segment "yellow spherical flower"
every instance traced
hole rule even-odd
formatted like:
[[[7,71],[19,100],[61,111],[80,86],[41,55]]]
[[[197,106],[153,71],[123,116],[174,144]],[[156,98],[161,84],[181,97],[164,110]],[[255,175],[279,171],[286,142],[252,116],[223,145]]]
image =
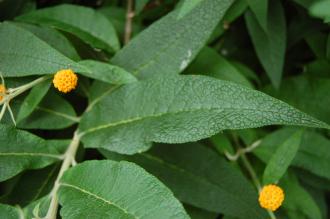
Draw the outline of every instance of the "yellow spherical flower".
[[[3,100],[4,95],[5,97],[6,90],[5,86],[2,84],[0,84],[0,101]]]
[[[65,70],[61,70],[56,73],[53,80],[54,87],[56,88],[60,91],[64,93],[67,93],[71,91],[76,88],[78,80],[78,78],[76,74],[70,69],[63,69]]]
[[[259,202],[261,207],[269,210],[274,211],[279,208],[284,200],[284,193],[282,189],[278,186],[270,184],[271,185],[268,185],[264,186],[260,192],[259,197]]]

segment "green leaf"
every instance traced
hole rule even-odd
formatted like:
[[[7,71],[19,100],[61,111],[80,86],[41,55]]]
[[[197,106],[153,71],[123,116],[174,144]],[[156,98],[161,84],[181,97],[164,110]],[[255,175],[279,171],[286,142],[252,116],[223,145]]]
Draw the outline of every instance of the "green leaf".
[[[58,31],[52,28],[38,26],[30,24],[22,23],[14,23],[17,25],[31,32],[35,35],[42,40],[46,42],[51,46],[56,49],[64,55],[71,59],[75,61],[80,60],[80,58],[77,52],[69,40],[62,34]]]
[[[298,130],[287,138],[282,144],[278,146],[275,152],[271,157],[264,171],[263,176],[263,183],[266,184],[273,184],[278,182],[285,173],[293,160],[295,157],[300,145],[302,137],[303,132],[302,130]]]
[[[135,8],[134,12],[137,14],[141,13],[143,9],[147,4],[149,1],[150,0],[137,0],[139,1],[135,1]]]
[[[289,174],[287,177],[283,178],[283,187],[285,191],[285,199],[283,204],[284,208],[291,210],[299,211],[301,212],[309,218],[318,219],[322,219],[321,213],[319,208],[316,203],[311,196],[299,183],[299,182],[293,174]]]
[[[47,141],[40,138],[28,132],[17,129],[8,125],[0,124],[0,140],[1,144],[0,151],[0,164],[1,168],[0,177],[0,181],[4,181],[16,175],[22,171],[26,169],[35,169],[42,168],[53,163],[61,160],[61,155],[68,145],[68,141],[52,140],[54,141],[49,140]]]
[[[277,88],[280,86],[285,56],[286,42],[286,27],[284,13],[282,6],[280,2],[281,1],[273,0],[268,3],[270,3],[269,8],[268,24],[267,33],[263,30],[256,18],[251,12],[246,13],[245,17],[250,37],[251,37],[254,47],[260,62],[265,70],[273,85]]]
[[[41,101],[48,91],[51,85],[51,81],[49,80],[45,80],[31,89],[30,93],[27,95],[22,104],[20,108],[19,112],[17,116],[17,120],[18,122],[30,115]]]
[[[330,59],[330,34],[328,34],[326,46],[326,57],[329,61]]]
[[[330,179],[330,175],[329,171],[330,165],[330,155],[329,148],[330,142],[328,139],[317,133],[305,130],[303,134],[300,147],[298,152],[295,158],[292,163],[292,166],[299,167],[309,171],[317,175],[325,178]],[[293,129],[284,128],[272,133],[264,138],[259,147],[254,150],[254,152],[257,156],[259,158],[266,163],[271,157],[275,152],[277,147],[285,142],[284,141],[297,131]]]
[[[235,216],[244,219],[261,219],[265,218],[265,211],[260,208],[257,202],[257,192],[244,177],[241,172],[217,154],[203,146],[198,144],[185,144],[181,145],[158,145],[145,153],[132,156],[125,156],[108,152],[104,150],[100,151],[108,158],[111,159],[120,160],[125,159],[140,165],[167,185],[178,199],[185,203],[210,211]]]
[[[32,75],[36,75],[53,74],[61,69],[70,68],[76,71],[84,71],[86,70],[62,54],[28,31],[13,24],[4,22],[6,23],[0,23],[0,57],[1,55],[0,64],[0,68],[4,77],[16,77]]]
[[[111,63],[119,66],[125,69],[140,78],[145,78],[155,75],[176,74],[184,70],[197,54],[204,45],[210,36],[213,30],[233,1],[231,0],[204,0],[189,13],[181,19],[177,19],[180,10],[175,10],[153,24],[134,38],[130,43],[117,53],[111,61]]]
[[[32,114],[18,123],[18,127],[26,129],[60,129],[68,127],[80,121],[78,117],[77,117],[74,109],[69,102],[68,102],[62,97],[52,92],[49,92],[41,103],[37,106]]]
[[[189,218],[180,202],[176,200],[171,191],[167,188],[157,179],[135,164],[126,162],[102,161],[87,161],[72,168],[66,171],[60,182],[59,197],[59,201],[62,206],[61,212],[61,216],[66,219],[95,218],[126,218],[124,219],[142,218],[146,219]]]
[[[289,79],[284,80],[280,90],[276,90],[269,86],[264,89],[265,92],[292,105],[293,106],[323,121],[330,123],[330,108],[328,107],[330,104],[330,98],[328,98],[328,95],[330,87],[329,69],[329,64],[326,62],[324,63],[328,65],[321,63],[316,64],[321,66],[317,67],[318,68],[323,69],[324,73],[328,78],[322,78],[302,76],[293,77]],[[318,74],[318,72],[314,71],[309,73],[314,76]],[[306,69],[312,70],[310,67]]]
[[[18,208],[13,207],[9,205],[0,204],[0,218],[7,219],[16,219],[21,218],[21,215]]]
[[[117,85],[129,83],[137,81],[137,79],[131,74],[125,70],[119,67],[105,63],[97,61],[91,60],[83,60],[78,63],[82,65],[91,70],[88,72],[82,72],[80,73],[88,77],[112,84],[117,84]]]
[[[214,77],[220,79],[235,82],[239,84],[244,85],[248,87],[253,88],[253,86],[241,73],[238,69],[227,60],[219,54],[213,49],[208,47],[204,47],[201,51],[196,58],[192,63],[187,69],[187,73],[199,74],[203,74]]]
[[[260,25],[263,29],[265,31],[267,31],[268,27],[268,17],[267,19],[268,13],[268,0],[247,0],[248,4],[250,8],[254,14]]]
[[[17,20],[27,22],[44,25],[57,28],[61,30],[66,31],[75,35],[79,37],[87,43],[93,47],[103,49],[109,52],[113,52],[119,50],[120,47],[118,39],[114,28],[110,21],[102,14],[90,8],[75,5],[64,4],[54,7],[42,9],[37,10],[27,14],[17,17]]]
[[[180,5],[180,10],[178,15],[178,19],[181,19],[182,18],[192,10],[200,3],[205,0],[183,0],[183,2],[181,6]]]
[[[329,128],[329,126],[299,111],[284,103],[257,91],[229,82],[202,76],[174,76],[163,78],[156,78],[126,85],[114,91],[111,95],[107,95],[86,113],[82,117],[78,130],[83,134],[82,140],[86,147],[99,147],[125,154],[131,154],[147,150],[151,147],[151,142],[180,143],[195,141],[212,136],[222,130],[251,128],[277,124],[288,125],[297,125],[324,128]]]
[[[190,206],[185,206],[185,208],[187,211],[191,219],[216,219],[218,215],[215,213],[206,211],[199,208],[194,207]]]

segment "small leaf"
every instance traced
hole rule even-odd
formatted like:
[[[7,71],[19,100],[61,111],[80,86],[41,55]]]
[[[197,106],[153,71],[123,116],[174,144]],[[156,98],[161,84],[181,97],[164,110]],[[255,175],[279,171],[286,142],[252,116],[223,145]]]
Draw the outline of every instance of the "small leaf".
[[[88,77],[98,80],[112,84],[116,84],[117,85],[129,83],[137,81],[137,79],[131,74],[125,70],[119,67],[105,63],[97,61],[91,60],[83,60],[78,63],[82,65],[91,70],[88,72],[82,72],[80,73]]]
[[[167,188],[157,179],[135,164],[126,162],[102,161],[87,161],[72,168],[66,171],[60,182],[59,197],[60,204],[62,205],[61,216],[66,219],[95,218],[122,218],[165,219],[169,218],[178,219],[189,218],[180,202],[176,200],[171,191]]]
[[[330,18],[330,1],[326,0],[321,0],[323,1],[317,1],[313,4],[312,5],[309,10],[311,15],[317,17],[324,19],[327,22]]]
[[[1,144],[0,149],[0,164],[1,168],[0,177],[0,181],[6,180],[16,175],[22,171],[26,169],[35,169],[42,168],[50,164],[61,160],[61,155],[68,145],[68,141],[59,140],[47,141],[25,131],[22,131],[8,125],[0,124],[0,140]]]
[[[273,0],[270,3],[269,8],[268,25],[267,32],[262,28],[254,15],[250,12],[246,13],[245,17],[249,33],[251,38],[258,57],[261,63],[272,83],[274,87],[278,88],[281,81],[284,62],[285,57],[286,41],[286,27],[284,13],[282,6],[280,2],[281,1]]]
[[[131,156],[125,156],[103,150],[100,152],[110,159],[131,161],[140,165],[167,185],[173,192],[176,197],[183,202],[206,210],[234,216],[244,219],[262,219],[266,218],[265,211],[260,208],[257,202],[257,192],[252,186],[244,177],[241,172],[220,156],[202,145],[191,143],[192,144],[174,145],[158,145],[152,148],[148,152]]]
[[[271,157],[264,171],[263,176],[263,183],[266,184],[277,183],[285,173],[293,160],[294,159],[299,148],[302,137],[303,132],[304,131],[300,130],[291,135],[289,138],[284,141],[284,143],[278,146],[275,152]]]
[[[252,11],[257,19],[260,25],[263,29],[265,31],[267,31],[268,27],[267,28],[268,24],[268,0],[247,0],[249,6]]]
[[[253,86],[241,73],[238,69],[222,56],[213,49],[209,47],[205,47],[201,51],[196,58],[188,68],[186,71],[189,73],[198,74],[202,74],[214,77],[220,79],[234,82],[239,84],[244,85],[250,88],[253,88]]]
[[[96,48],[104,49],[109,52],[113,52],[119,50],[119,42],[115,30],[113,26],[107,18],[102,14],[90,8],[76,5],[63,4],[61,5],[49,8],[41,9],[32,12],[21,16],[15,19],[20,21],[29,22],[48,26],[57,28],[71,33],[79,37],[88,43],[92,46]]]
[[[30,115],[41,101],[48,91],[51,85],[51,84],[50,80],[45,80],[31,89],[30,93],[27,95],[23,102],[21,106],[17,117],[17,121],[19,122],[23,119]]]
[[[80,121],[78,117],[77,117],[74,109],[69,102],[62,97],[52,92],[49,92],[40,104],[37,106],[32,114],[18,123],[18,127],[26,129],[60,129],[68,127]]]
[[[83,133],[82,141],[86,147],[99,147],[125,154],[131,154],[147,150],[151,147],[151,142],[178,143],[191,142],[212,136],[222,130],[250,128],[278,124],[307,126],[325,128],[329,128],[329,126],[301,112],[282,102],[257,91],[229,82],[203,76],[171,76],[151,79],[123,86],[106,96],[83,115],[78,130]]]
[[[21,218],[21,213],[20,215],[19,209],[9,205],[0,204],[0,218],[7,219],[16,219]]]
[[[318,219],[322,219],[321,212],[315,201],[312,197],[299,183],[298,179],[292,174],[290,174],[283,178],[283,182],[282,184],[285,191],[285,199],[283,204],[284,208],[291,210],[303,212],[302,213],[309,218]]]
[[[300,148],[295,158],[292,163],[292,166],[299,167],[309,171],[317,175],[325,178],[330,179],[330,174],[329,170],[330,166],[330,153],[329,148],[330,142],[328,139],[317,133],[309,131],[305,131],[302,138]],[[271,134],[264,138],[259,147],[254,150],[254,152],[262,161],[267,162],[275,151],[278,145],[280,145],[291,135],[297,130],[285,128],[277,131]]]
[[[207,41],[218,23],[232,3],[232,0],[205,0],[200,3],[188,14],[178,21],[177,17],[180,10],[175,10],[159,20],[142,32],[136,37],[126,46],[115,55],[111,61],[111,63],[119,66],[125,69],[140,78],[146,78],[155,75],[177,74],[184,70],[197,54]]]
[[[4,77],[18,77],[32,75],[36,75],[53,74],[61,69],[72,68],[75,72],[84,71],[86,70],[68,58],[28,31],[13,24],[5,22],[6,23],[0,23],[0,42],[1,40],[0,49],[0,68]]]

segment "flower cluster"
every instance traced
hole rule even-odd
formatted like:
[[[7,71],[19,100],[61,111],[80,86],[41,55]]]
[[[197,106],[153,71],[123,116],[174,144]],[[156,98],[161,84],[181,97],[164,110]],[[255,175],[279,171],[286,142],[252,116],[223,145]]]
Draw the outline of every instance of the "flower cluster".
[[[3,98],[6,92],[6,89],[4,85],[2,84],[0,84],[0,101],[4,99]]]
[[[282,189],[275,185],[272,184],[264,186],[260,192],[259,197],[259,202],[261,207],[269,210],[274,211],[278,209],[282,204],[282,203],[284,200],[284,193]]]
[[[76,74],[70,69],[63,69],[65,70],[61,70],[56,73],[53,80],[54,87],[58,89],[60,91],[64,93],[67,93],[71,91],[76,88],[78,82],[78,78]]]

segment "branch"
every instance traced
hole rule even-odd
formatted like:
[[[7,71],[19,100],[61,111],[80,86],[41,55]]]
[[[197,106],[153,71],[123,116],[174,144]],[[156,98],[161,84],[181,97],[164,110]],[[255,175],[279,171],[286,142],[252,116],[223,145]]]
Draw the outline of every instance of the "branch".
[[[132,32],[132,20],[134,16],[133,5],[133,0],[127,0],[127,5],[126,20],[125,29],[124,42],[125,46],[130,40]]]

